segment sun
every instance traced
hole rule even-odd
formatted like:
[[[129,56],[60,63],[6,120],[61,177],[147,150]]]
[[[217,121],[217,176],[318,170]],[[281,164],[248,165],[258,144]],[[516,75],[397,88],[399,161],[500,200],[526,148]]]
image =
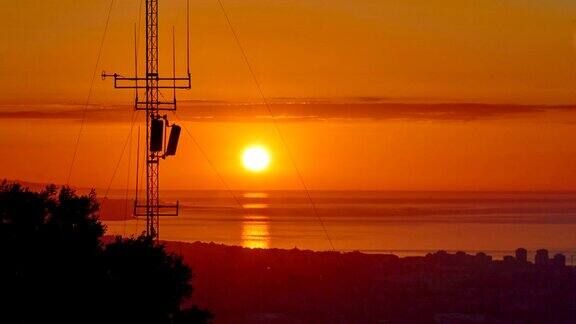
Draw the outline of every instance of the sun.
[[[242,155],[242,162],[244,167],[248,170],[254,172],[260,172],[266,170],[269,166],[271,158],[269,153],[267,149],[263,147],[259,146],[252,146],[245,149]]]

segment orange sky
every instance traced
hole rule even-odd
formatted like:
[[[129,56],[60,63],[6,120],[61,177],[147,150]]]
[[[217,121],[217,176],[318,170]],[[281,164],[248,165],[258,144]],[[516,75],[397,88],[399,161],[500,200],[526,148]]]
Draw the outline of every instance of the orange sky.
[[[449,0],[427,1],[224,1],[266,95],[274,100],[273,111],[285,118],[278,124],[310,189],[455,190],[576,190],[576,111],[573,107],[576,81],[576,3],[564,0],[465,1]],[[1,177],[41,182],[65,182],[79,125],[78,116],[87,95],[108,1],[1,1],[3,38],[0,47],[0,142],[4,153],[0,163]],[[192,1],[192,60],[193,90],[180,93],[180,116],[215,167],[233,189],[300,189],[299,181],[264,107],[245,104],[259,101],[258,94],[216,1]],[[129,112],[132,93],[113,90],[111,84],[97,79],[89,114],[72,180],[76,185],[102,187],[108,185],[129,129]],[[99,69],[129,74],[133,69],[132,28],[137,19],[138,1],[116,1]],[[168,188],[223,188],[213,169],[185,133],[177,157],[163,163],[162,184]],[[161,1],[162,71],[170,71],[170,30],[176,24],[179,67],[184,68],[184,50],[185,0]],[[272,169],[260,175],[247,174],[241,167],[239,157],[243,148],[255,142],[270,147],[273,155]],[[128,173],[128,158],[125,154],[112,186],[123,187]],[[467,102],[488,103],[484,106],[457,104]],[[132,145],[132,162],[136,154]]]

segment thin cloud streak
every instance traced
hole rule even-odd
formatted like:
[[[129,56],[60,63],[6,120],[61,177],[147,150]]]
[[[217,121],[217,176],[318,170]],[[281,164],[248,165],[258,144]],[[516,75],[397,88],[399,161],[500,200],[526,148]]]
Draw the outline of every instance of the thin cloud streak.
[[[285,98],[271,100],[270,106],[275,116],[270,116],[264,104],[254,103],[192,100],[180,102],[179,115],[182,119],[198,122],[266,122],[273,118],[283,122],[298,122],[335,120],[350,121],[359,120],[370,121],[393,120],[442,121],[469,121],[512,118],[534,114],[558,111],[569,112],[576,112],[576,105],[528,105],[465,103],[408,103],[386,102],[392,99],[369,98],[353,98],[349,100],[330,101],[326,100]],[[79,121],[82,117],[81,105],[1,105],[0,110],[0,119],[21,119],[68,120]],[[130,116],[131,106],[91,106],[88,111],[87,121],[107,123],[116,122],[124,122]]]

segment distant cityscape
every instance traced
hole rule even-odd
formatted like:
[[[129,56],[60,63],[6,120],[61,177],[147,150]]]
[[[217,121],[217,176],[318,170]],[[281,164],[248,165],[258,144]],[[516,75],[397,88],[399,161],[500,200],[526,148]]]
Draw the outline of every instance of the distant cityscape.
[[[442,250],[434,253],[427,254],[427,257],[450,257],[463,260],[466,259],[470,260],[473,259],[478,262],[483,263],[489,263],[491,262],[508,264],[509,265],[533,265],[539,268],[545,269],[546,268],[562,268],[567,267],[567,257],[562,253],[556,253],[551,258],[548,249],[537,249],[532,262],[528,257],[529,251],[524,248],[516,248],[514,255],[504,255],[501,261],[499,260],[493,260],[493,256],[487,254],[483,252],[479,252],[473,255],[460,251],[452,254]]]
[[[566,256],[561,253],[556,253],[551,259],[549,256],[549,251],[545,249],[540,249],[536,251],[534,259],[534,265],[541,267],[566,267]],[[528,256],[528,251],[523,248],[518,248],[515,252],[515,256],[511,256],[509,255],[504,257],[503,261],[506,262],[529,263]]]
[[[269,318],[289,321],[304,318],[313,323],[335,323],[339,322],[366,323],[388,322],[405,323],[576,323],[576,268],[567,265],[565,255],[561,253],[550,254],[549,249],[529,250],[520,247],[502,259],[483,252],[475,253],[439,251],[424,255],[400,257],[393,254],[369,254],[358,251],[344,253],[334,252],[315,252],[310,250],[254,249],[211,243],[192,243],[168,242],[168,248],[182,254],[187,262],[194,265],[198,276],[197,287],[206,293],[197,302],[210,301],[207,305],[225,321],[238,323],[237,318],[249,318],[244,323],[263,321]],[[241,296],[253,290],[255,282],[262,282],[258,287],[259,299],[244,298],[228,305],[225,295]],[[333,311],[336,304],[339,310],[336,315]]]

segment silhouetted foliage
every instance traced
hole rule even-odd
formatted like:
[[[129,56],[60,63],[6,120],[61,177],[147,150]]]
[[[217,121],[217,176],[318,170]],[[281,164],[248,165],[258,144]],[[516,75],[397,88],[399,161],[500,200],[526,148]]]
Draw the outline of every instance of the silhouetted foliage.
[[[104,252],[104,262],[109,280],[105,289],[111,294],[107,301],[111,303],[109,309],[113,309],[116,314],[124,313],[129,318],[122,318],[123,322],[132,320],[139,322],[150,320],[154,323],[161,323],[165,314],[175,314],[179,312],[179,304],[181,300],[191,294],[192,288],[189,283],[192,274],[189,268],[183,264],[181,257],[166,253],[163,246],[155,244],[152,239],[145,237],[125,240],[119,238],[107,246]],[[151,290],[155,294],[149,294]]]
[[[53,185],[40,192],[33,192],[17,184],[4,181],[0,187],[0,323],[208,323],[211,319],[211,313],[194,308],[181,310],[179,305],[193,292],[190,283],[192,272],[183,262],[181,257],[166,252],[164,247],[145,237],[130,239],[116,238],[114,242],[104,246],[101,239],[105,231],[97,216],[98,205],[94,191],[84,196],[77,195],[72,189],[64,187],[59,190]]]

